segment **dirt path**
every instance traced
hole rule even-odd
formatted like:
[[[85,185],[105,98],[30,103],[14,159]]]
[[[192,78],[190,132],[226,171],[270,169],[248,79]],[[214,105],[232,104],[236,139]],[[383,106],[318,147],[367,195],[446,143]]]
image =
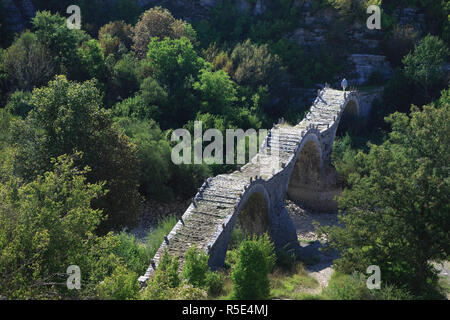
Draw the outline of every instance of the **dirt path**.
[[[323,241],[326,239],[319,239],[313,222],[317,222],[321,225],[334,225],[338,224],[337,213],[313,213],[305,210],[292,201],[286,200],[286,207],[296,228],[299,241],[306,254],[311,257],[314,262],[306,267],[310,276],[317,280],[320,286],[307,293],[318,294],[327,286],[332,273],[333,273],[332,265],[332,261],[337,258],[336,253],[325,253],[319,250],[323,245],[319,240]]]

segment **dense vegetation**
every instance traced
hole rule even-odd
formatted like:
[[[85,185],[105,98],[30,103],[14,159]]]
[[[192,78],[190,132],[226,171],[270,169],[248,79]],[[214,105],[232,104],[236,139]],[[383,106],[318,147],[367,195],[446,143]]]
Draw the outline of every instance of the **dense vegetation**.
[[[255,15],[248,11],[239,11],[233,1],[222,1],[204,15],[185,21],[176,6],[143,9],[133,0],[116,0],[106,7],[103,1],[77,1],[83,13],[82,30],[66,28],[65,10],[73,1],[35,1],[37,13],[23,33],[12,35],[2,9],[0,16],[0,298],[202,299],[206,297],[256,299],[279,297],[345,299],[398,299],[436,297],[436,275],[429,262],[449,259],[449,228],[449,99],[448,82],[443,67],[448,62],[450,33],[450,3],[444,0],[389,1],[373,0],[311,0],[313,11],[336,10],[341,18],[333,23],[333,32],[313,54],[288,37],[298,26],[301,10],[293,0],[271,0],[265,13]],[[374,102],[370,119],[337,138],[332,157],[345,191],[339,201],[344,228],[326,228],[322,230],[342,256],[337,262],[337,273],[321,296],[301,296],[290,293],[286,281],[317,285],[304,275],[304,269],[288,253],[276,252],[267,237],[245,239],[235,233],[227,258],[228,271],[210,272],[206,256],[193,247],[187,254],[183,272],[179,275],[177,259],[166,255],[146,289],[141,291],[136,279],[141,275],[166,235],[177,221],[173,216],[161,221],[143,243],[121,230],[136,225],[145,200],[165,202],[191,197],[207,176],[232,170],[236,167],[205,163],[198,165],[175,165],[171,160],[171,132],[184,127],[192,132],[194,120],[203,121],[203,129],[267,128],[281,116],[295,124],[308,108],[296,102],[295,90],[334,79],[346,65],[341,63],[348,53],[341,44],[345,27],[366,17],[365,8],[371,4],[381,5],[383,12],[382,50],[395,69],[380,98]],[[395,9],[409,5],[419,8],[425,15],[426,29],[420,37],[411,27],[396,23]],[[376,294],[366,290],[358,274],[373,263],[382,267],[386,288]],[[74,263],[82,269],[82,290],[66,289],[66,268]],[[369,86],[381,84],[374,73]]]

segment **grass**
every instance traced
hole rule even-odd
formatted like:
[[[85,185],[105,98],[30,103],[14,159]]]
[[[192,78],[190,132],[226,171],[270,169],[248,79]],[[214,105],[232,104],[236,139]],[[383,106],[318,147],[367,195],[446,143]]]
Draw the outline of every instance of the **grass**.
[[[269,276],[271,284],[271,297],[274,299],[291,299],[295,300],[314,299],[319,299],[319,296],[309,294],[307,291],[312,289],[316,289],[319,285],[316,279],[313,278],[308,275],[302,263],[297,263],[292,272],[284,272],[279,269],[274,270]]]
[[[174,216],[169,216],[162,219],[158,222],[158,226],[154,230],[150,231],[146,237],[146,241],[145,245],[148,249],[151,256],[153,257],[161,245],[164,240],[164,236],[168,235],[173,228],[177,222],[177,218]]]

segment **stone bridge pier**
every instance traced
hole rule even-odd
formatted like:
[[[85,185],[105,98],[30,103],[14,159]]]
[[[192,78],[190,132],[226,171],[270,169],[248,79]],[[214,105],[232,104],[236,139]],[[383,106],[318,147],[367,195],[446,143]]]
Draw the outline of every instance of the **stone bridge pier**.
[[[340,193],[335,169],[331,163],[331,155],[334,141],[337,133],[350,127],[358,120],[359,110],[359,96],[357,92],[346,92],[326,88],[320,91],[309,112],[299,124],[292,126],[283,123],[273,126],[261,146],[259,153],[238,171],[209,178],[204,183],[181,219],[167,236],[152,260],[146,273],[138,279],[143,285],[153,274],[164,251],[179,257],[182,267],[185,253],[191,246],[195,246],[209,254],[209,265],[213,270],[223,266],[232,232],[237,224],[247,234],[260,234],[268,232],[276,248],[288,248],[296,250],[301,254],[295,227],[284,205],[286,197],[298,202],[311,209],[319,211],[332,211],[338,209],[333,196]]]

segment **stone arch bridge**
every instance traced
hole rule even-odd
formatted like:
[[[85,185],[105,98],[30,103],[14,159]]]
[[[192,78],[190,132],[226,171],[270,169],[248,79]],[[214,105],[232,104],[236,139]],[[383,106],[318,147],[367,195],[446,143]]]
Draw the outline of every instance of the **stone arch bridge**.
[[[276,248],[288,246],[295,249],[299,249],[296,230],[284,205],[285,196],[316,210],[337,210],[334,196],[340,193],[335,169],[331,164],[331,153],[337,130],[349,125],[360,112],[359,94],[353,91],[347,92],[325,88],[320,91],[309,112],[301,122],[293,127],[280,123],[271,129],[261,146],[259,153],[238,171],[228,174],[223,174],[207,180],[200,189],[194,200],[165,239],[152,260],[145,274],[138,279],[143,285],[152,275],[165,249],[171,254],[178,256],[182,265],[185,252],[193,245],[209,254],[209,265],[213,270],[223,266],[232,231],[237,223],[247,233],[261,233],[268,232]]]

